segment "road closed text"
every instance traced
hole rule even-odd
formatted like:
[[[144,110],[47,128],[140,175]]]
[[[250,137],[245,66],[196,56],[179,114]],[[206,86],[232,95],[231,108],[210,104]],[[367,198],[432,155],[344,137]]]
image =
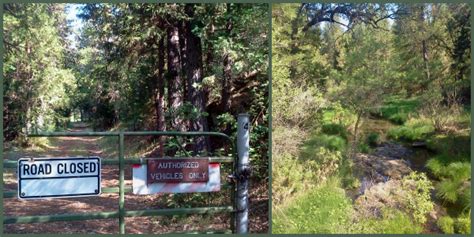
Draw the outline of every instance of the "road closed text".
[[[98,160],[94,159],[76,159],[72,160],[62,159],[51,159],[49,160],[35,160],[31,161],[27,160],[22,160],[19,165],[19,176],[23,178],[37,178],[75,176],[79,176],[98,175],[100,172],[100,165]]]
[[[50,163],[37,163],[39,164],[31,163],[26,163],[22,164],[20,171],[22,176],[35,175],[49,175],[54,173],[59,174],[95,174],[98,169],[98,163],[96,162],[70,163],[64,162],[62,163],[58,163],[54,165]]]
[[[56,158],[20,158],[18,161],[17,175],[18,173],[18,197],[21,199],[61,198],[62,197],[74,197],[93,196],[100,195],[101,191],[100,181],[101,169],[101,161],[99,157],[58,157]]]

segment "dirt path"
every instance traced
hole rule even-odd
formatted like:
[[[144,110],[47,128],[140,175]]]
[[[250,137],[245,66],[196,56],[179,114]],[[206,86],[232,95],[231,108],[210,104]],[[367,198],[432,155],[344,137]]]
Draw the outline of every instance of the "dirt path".
[[[118,194],[102,194],[96,197],[35,200],[22,201],[16,198],[4,198],[4,216],[50,215],[72,213],[87,213],[103,211],[118,211]],[[211,229],[220,230],[229,228],[229,214],[220,214],[218,215],[192,215],[184,217],[136,217],[126,218],[126,233],[165,233],[174,232],[205,231]],[[51,146],[41,152],[36,150],[6,151],[5,159],[13,160],[24,157],[92,156],[99,156],[104,159],[111,158],[114,154],[106,153],[104,148],[100,146],[102,138],[88,137],[79,138],[73,137],[64,137],[60,138],[50,138]],[[4,233],[11,233],[118,233],[118,219],[106,219],[104,220],[96,220],[65,222],[58,222],[27,224],[12,224],[4,225]],[[145,195],[141,196],[125,193],[125,210],[134,210],[171,208],[170,195]],[[251,207],[256,210],[251,215],[250,231],[255,232],[268,232],[268,217],[259,212],[268,212],[268,196],[263,195],[256,186],[251,198]],[[118,170],[117,166],[102,166],[102,187],[118,187]],[[4,171],[4,190],[16,191],[17,184],[14,170],[10,169]],[[125,170],[125,185],[131,185],[131,169],[128,165]],[[222,204],[222,196],[215,201],[211,200],[213,205]],[[69,130],[72,131],[86,131],[87,128],[82,127]],[[198,206],[208,206],[202,204]]]

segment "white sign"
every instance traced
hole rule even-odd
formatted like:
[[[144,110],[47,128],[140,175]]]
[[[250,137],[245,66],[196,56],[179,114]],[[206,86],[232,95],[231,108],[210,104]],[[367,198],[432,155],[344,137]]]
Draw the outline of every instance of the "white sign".
[[[143,195],[161,193],[181,193],[204,192],[215,192],[220,191],[220,163],[209,163],[209,178],[207,182],[201,182],[165,183],[151,183],[147,184],[147,165],[133,165],[133,180],[132,184],[133,194]]]
[[[17,170],[18,180],[18,197],[21,199],[60,198],[65,197],[74,197],[93,196],[100,195],[101,191],[101,162],[99,157],[67,157],[63,158],[22,158],[18,160],[18,166]]]

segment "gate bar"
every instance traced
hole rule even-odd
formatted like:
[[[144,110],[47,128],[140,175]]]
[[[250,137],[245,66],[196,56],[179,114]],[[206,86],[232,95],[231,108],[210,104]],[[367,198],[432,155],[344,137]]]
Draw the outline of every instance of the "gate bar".
[[[234,162],[234,158],[230,157],[208,157],[210,163],[230,163]],[[146,164],[146,157],[145,159],[141,158],[128,158],[124,160],[124,161],[126,165],[141,164]],[[18,164],[16,160],[3,160],[4,168],[17,168],[17,164]],[[101,164],[104,165],[119,165],[119,159],[101,159]],[[174,159],[187,159],[187,157],[171,157]],[[168,157],[164,157],[162,158],[166,158]],[[206,157],[201,157],[204,158]]]
[[[37,223],[41,223],[61,221],[76,221],[81,220],[104,219],[110,219],[119,217],[120,214],[119,211],[113,211],[111,212],[83,213],[68,214],[52,215],[32,216],[28,216],[12,217],[6,216],[4,219],[4,224],[14,224]],[[197,214],[207,214],[227,212],[233,212],[233,206],[221,206],[219,207],[208,207],[186,208],[166,209],[144,210],[140,210],[124,211],[124,217],[156,216],[182,215]]]
[[[110,193],[119,193],[119,187],[105,187],[101,188],[101,194]],[[3,197],[6,198],[16,198],[17,196],[17,191],[4,191],[3,193]],[[228,190],[232,188],[232,185],[228,184],[222,184],[221,187],[222,190]],[[132,186],[128,185],[126,185],[124,191],[125,193],[129,193],[133,191],[132,188]]]

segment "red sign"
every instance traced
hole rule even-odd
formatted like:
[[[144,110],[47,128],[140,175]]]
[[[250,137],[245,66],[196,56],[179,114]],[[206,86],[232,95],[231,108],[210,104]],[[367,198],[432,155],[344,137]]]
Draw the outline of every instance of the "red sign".
[[[177,159],[169,158],[158,158],[154,159],[147,159],[147,183],[171,183],[194,182],[207,182],[209,179],[209,160],[200,158],[187,158],[183,159],[181,158]]]

